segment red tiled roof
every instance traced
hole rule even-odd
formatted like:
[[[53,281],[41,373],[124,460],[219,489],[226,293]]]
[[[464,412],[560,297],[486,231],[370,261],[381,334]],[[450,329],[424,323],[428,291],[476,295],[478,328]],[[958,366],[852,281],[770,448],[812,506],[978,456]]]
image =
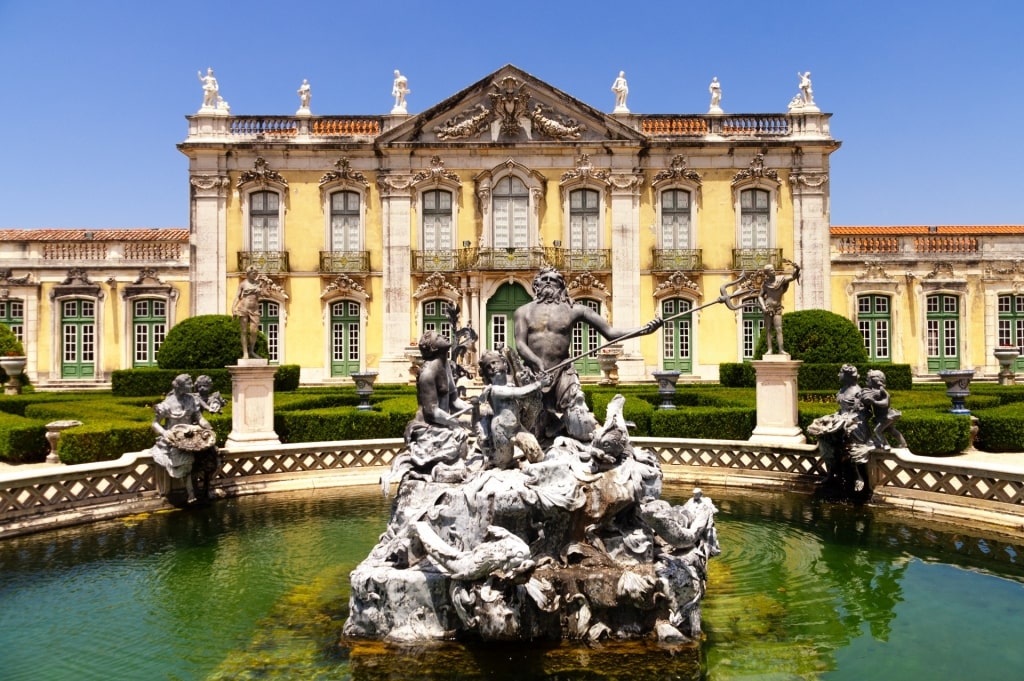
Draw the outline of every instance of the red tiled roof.
[[[832,235],[927,235],[931,234],[952,235],[1007,234],[1024,234],[1024,225],[938,225],[934,226],[920,225],[874,226],[846,226],[832,225],[830,231]]]
[[[190,231],[186,228],[132,228],[130,229],[0,229],[0,241],[42,241],[46,242],[59,241],[63,242],[84,241],[188,241]]]

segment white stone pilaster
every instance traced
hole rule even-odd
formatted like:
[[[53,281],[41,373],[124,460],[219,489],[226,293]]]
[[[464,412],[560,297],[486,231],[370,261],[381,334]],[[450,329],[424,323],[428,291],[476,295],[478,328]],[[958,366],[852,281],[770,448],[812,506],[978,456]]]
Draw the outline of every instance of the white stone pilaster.
[[[830,247],[830,221],[828,207],[828,175],[823,172],[795,171],[789,178],[793,198],[794,240],[794,259],[801,267],[801,279],[795,287],[795,310],[820,309],[831,310],[830,281],[831,270]]]
[[[229,188],[229,180],[227,176],[216,173],[193,173],[190,178],[192,193],[190,236],[190,316],[210,314],[226,314],[227,298],[226,292],[228,255],[226,251],[226,205]]]
[[[409,341],[409,331],[412,323],[411,252],[412,217],[411,210],[411,177],[404,175],[382,175],[376,180],[381,194],[383,229],[383,345],[378,367],[380,383],[393,383],[406,382],[409,378],[409,362],[404,353]]]
[[[642,175],[629,173],[622,174],[612,173],[609,178],[612,227],[611,236],[612,296],[612,325],[619,329],[629,329],[642,325],[641,314],[640,238],[639,193],[643,179]],[[624,382],[646,380],[646,367],[640,349],[640,339],[630,339],[622,343],[623,354],[618,361],[620,380]]]

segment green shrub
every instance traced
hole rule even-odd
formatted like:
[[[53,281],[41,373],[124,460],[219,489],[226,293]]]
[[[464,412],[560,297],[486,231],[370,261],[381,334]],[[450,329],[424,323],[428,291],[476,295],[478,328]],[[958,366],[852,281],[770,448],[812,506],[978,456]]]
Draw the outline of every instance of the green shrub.
[[[170,391],[173,378],[182,373],[189,373],[194,380],[200,375],[208,375],[213,383],[213,389],[220,392],[227,398],[232,394],[232,384],[230,372],[226,369],[209,369],[193,370],[145,368],[143,369],[118,370],[112,371],[112,394],[119,397],[136,397],[164,395]],[[289,392],[298,389],[299,365],[282,365],[274,372],[274,392]]]
[[[25,356],[25,351],[23,345],[11,329],[7,325],[0,324],[0,357],[11,356]],[[6,372],[0,366],[0,383],[6,383],[10,378]],[[20,377],[23,386],[29,385],[28,378],[23,372]]]
[[[124,453],[144,450],[154,445],[157,436],[152,430],[149,423],[140,423],[119,421],[85,423],[81,426],[64,431],[58,442],[58,453],[62,462],[66,464],[76,464],[119,459]]]
[[[651,435],[657,437],[671,437],[709,439],[742,440],[749,439],[756,424],[756,409],[737,407],[728,408],[714,407],[688,407],[683,409],[667,410],[655,410],[651,416]]]
[[[1024,414],[1020,404],[1010,404],[1000,407],[981,410],[975,412],[972,407],[972,413],[978,420],[979,431],[976,446],[980,449],[991,452],[1019,452],[1024,451]]]
[[[14,463],[43,462],[49,451],[49,445],[45,437],[46,428],[44,423],[31,419],[7,413],[0,412],[0,460]]]
[[[157,354],[157,361],[160,369],[193,370],[220,369],[235,364],[243,356],[239,322],[229,315],[201,315],[183,320],[170,329]],[[266,336],[260,333],[255,349],[258,356],[268,357]]]
[[[298,389],[300,377],[300,365],[281,365],[274,374],[274,388],[275,392],[279,392],[294,391]]]
[[[798,376],[798,386],[801,391],[838,390],[838,374],[841,366],[850,362],[814,363],[806,362],[800,366]],[[862,380],[866,377],[867,371],[873,369],[881,370],[886,376],[886,385],[889,390],[910,390],[913,385],[911,367],[907,364],[894,364],[859,362],[851,362],[856,365]],[[720,376],[719,381],[723,387],[752,388],[756,386],[756,371],[751,363],[721,363],[719,367]]]
[[[749,363],[721,363],[719,366],[719,381],[722,386],[731,387],[754,387],[756,376],[754,366]]]
[[[922,409],[916,410],[904,411],[901,419],[894,426],[903,434],[912,453],[920,455],[945,456],[959,453],[970,445],[970,419],[965,416]]]
[[[856,325],[847,318],[825,310],[813,309],[786,313],[781,317],[784,339],[784,347],[793,359],[811,363],[848,363],[857,364],[866,363],[868,359],[862,336]],[[761,359],[767,347],[767,334],[770,330],[766,329],[760,336],[755,352],[755,358]]]

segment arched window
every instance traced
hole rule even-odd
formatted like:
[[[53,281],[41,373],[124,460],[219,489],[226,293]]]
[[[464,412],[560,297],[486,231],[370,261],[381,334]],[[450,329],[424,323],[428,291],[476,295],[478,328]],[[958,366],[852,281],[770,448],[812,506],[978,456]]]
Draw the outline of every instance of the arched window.
[[[361,226],[360,194],[354,191],[340,191],[330,194],[330,251],[360,251],[361,240]]]
[[[66,299],[61,302],[61,378],[93,378],[96,373],[96,301],[92,299]]]
[[[926,298],[926,353],[929,372],[935,372],[942,370],[960,368],[959,343],[959,298],[954,294],[930,294]]]
[[[691,249],[691,225],[692,221],[691,206],[691,192],[678,189],[670,189],[662,192],[660,205],[661,211],[661,231],[660,236],[662,249],[670,250]]]
[[[277,302],[269,300],[260,300],[260,320],[259,329],[265,336],[268,342],[269,363],[277,365],[280,361],[281,340],[280,333],[280,306]]]
[[[863,338],[869,359],[874,362],[887,362],[891,361],[890,341],[891,337],[891,301],[889,296],[874,294],[857,295],[857,324]]]
[[[493,228],[493,244],[495,248],[525,248],[529,246],[529,191],[524,182],[515,175],[508,175],[495,182],[492,194]]]
[[[599,203],[600,195],[598,191],[591,189],[577,189],[569,192],[569,247],[574,250],[583,250],[598,249],[600,245],[600,222]]]
[[[571,346],[571,356],[576,357],[595,349],[601,345],[602,339],[598,331],[585,322],[578,322],[572,327]],[[600,366],[595,355],[588,355],[574,362],[577,373],[582,376],[590,376],[601,375]],[[581,298],[575,301],[589,308],[601,315],[601,304],[597,300]]]
[[[692,316],[686,315],[673,319],[669,318],[692,309],[692,303],[688,300],[680,298],[670,298],[661,301],[662,317],[667,320],[662,328],[663,346],[662,353],[664,370],[688,373],[692,372]]]
[[[763,189],[753,188],[741,190],[740,195],[740,222],[739,249],[766,249],[771,247],[771,222],[770,217],[771,193]]]
[[[349,376],[360,371],[361,353],[361,305],[354,301],[343,300],[330,304],[331,351],[331,377]]]
[[[133,367],[152,367],[157,366],[157,353],[166,335],[167,329],[167,302],[162,299],[135,299],[132,304],[133,351],[132,362]]]
[[[252,192],[249,196],[249,231],[250,251],[261,252],[277,252],[281,250],[280,208],[280,197],[277,192],[266,190]]]
[[[422,318],[421,327],[423,332],[433,331],[440,336],[446,337],[454,343],[454,333],[448,313],[450,303],[446,300],[436,299],[423,302],[422,308]]]
[[[423,251],[445,251],[452,248],[453,240],[452,230],[453,226],[453,209],[452,192],[445,190],[436,189],[422,192],[422,237]]]

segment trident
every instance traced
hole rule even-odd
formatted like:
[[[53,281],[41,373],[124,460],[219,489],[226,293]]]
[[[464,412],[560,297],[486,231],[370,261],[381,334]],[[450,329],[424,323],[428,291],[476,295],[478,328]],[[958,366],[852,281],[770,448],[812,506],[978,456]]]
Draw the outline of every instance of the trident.
[[[751,279],[744,270],[737,279],[727,282],[720,287],[720,296],[709,302],[673,315],[662,320],[662,324],[691,314],[702,309],[718,304],[724,304],[731,310],[736,310],[740,308],[740,304],[735,299],[741,296],[748,296],[753,292],[752,288],[742,285],[751,281]],[[646,327],[637,329],[561,362],[547,369],[543,373],[552,373],[581,359],[617,343],[643,335]],[[728,292],[731,287],[738,287],[734,292]]]

